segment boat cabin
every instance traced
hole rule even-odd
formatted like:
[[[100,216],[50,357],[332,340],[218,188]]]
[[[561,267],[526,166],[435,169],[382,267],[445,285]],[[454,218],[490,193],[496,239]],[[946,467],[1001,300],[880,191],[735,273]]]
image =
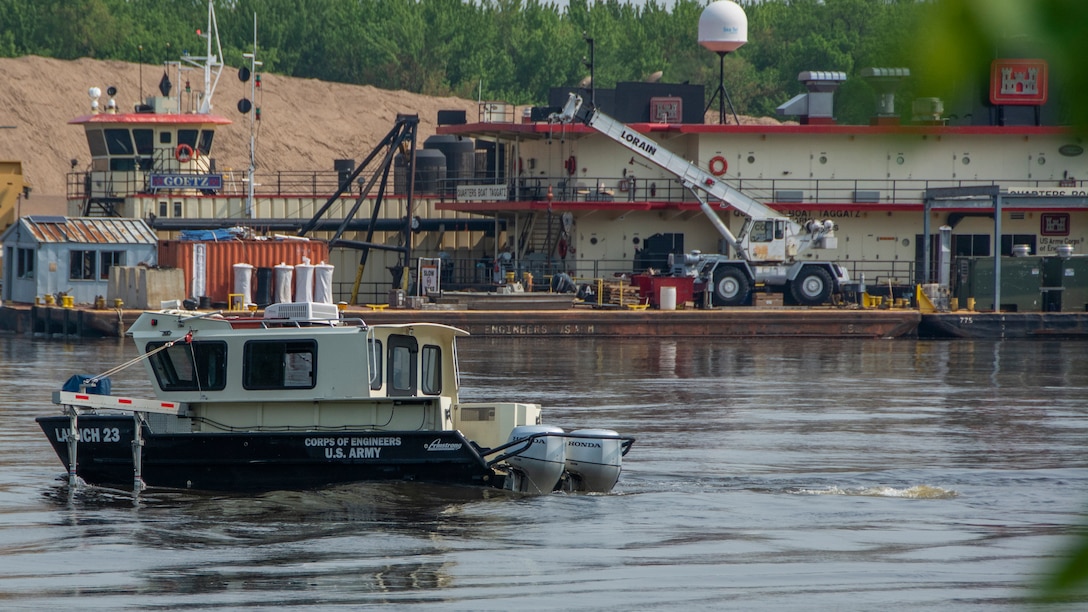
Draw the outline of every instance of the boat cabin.
[[[367,326],[361,320],[339,320],[335,305],[311,303],[288,303],[269,306],[264,317],[226,317],[181,311],[144,313],[129,330],[141,352],[148,356],[145,367],[159,400],[185,404],[184,418],[160,425],[192,432],[371,430],[375,431],[458,430],[482,446],[499,446],[514,426],[539,423],[540,406],[518,402],[460,404],[455,340],[469,333],[450,326],[425,323]]]

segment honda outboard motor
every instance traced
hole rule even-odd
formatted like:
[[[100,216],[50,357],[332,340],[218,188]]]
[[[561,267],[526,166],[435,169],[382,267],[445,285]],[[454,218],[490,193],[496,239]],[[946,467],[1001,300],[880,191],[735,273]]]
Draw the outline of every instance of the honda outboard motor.
[[[570,476],[567,488],[572,491],[608,493],[616,484],[620,475],[622,459],[622,442],[617,431],[602,429],[584,429],[571,432],[570,436],[593,436],[591,437],[573,437],[565,438],[566,448],[566,469]]]
[[[511,467],[511,476],[507,481],[507,487],[515,491],[535,494],[552,492],[562,476],[565,466],[566,439],[559,436],[543,436],[533,440],[528,449],[518,455],[508,458],[507,462]],[[564,433],[564,429],[554,426],[540,425],[514,427],[507,442],[524,439],[534,434],[543,433]]]

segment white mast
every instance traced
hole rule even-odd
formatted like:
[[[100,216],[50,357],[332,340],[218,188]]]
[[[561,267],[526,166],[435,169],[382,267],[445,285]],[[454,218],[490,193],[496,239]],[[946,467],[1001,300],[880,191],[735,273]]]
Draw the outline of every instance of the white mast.
[[[206,39],[206,54],[202,57],[184,56],[183,60],[195,66],[203,68],[204,74],[204,93],[198,112],[200,114],[209,114],[212,109],[212,101],[214,90],[218,83],[223,68],[222,57],[222,51],[218,33],[217,22],[212,0],[208,1],[208,30],[203,32],[198,31],[198,35]]]
[[[254,203],[255,144],[255,117],[257,112],[257,106],[248,111],[250,126],[250,157],[247,175],[247,190],[246,213],[248,217],[255,218],[256,214]],[[257,44],[257,16],[254,12],[254,30],[253,53],[244,53],[243,57],[251,60],[251,75],[250,82],[252,103],[256,106],[256,89],[259,78],[257,74],[257,67],[261,66],[262,62],[256,60]]]

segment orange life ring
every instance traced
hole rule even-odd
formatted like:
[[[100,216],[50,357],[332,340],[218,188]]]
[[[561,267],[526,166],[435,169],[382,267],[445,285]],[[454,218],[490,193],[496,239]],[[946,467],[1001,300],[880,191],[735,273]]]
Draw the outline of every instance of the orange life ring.
[[[727,173],[728,165],[727,160],[722,156],[718,155],[713,157],[709,160],[708,167],[710,173],[716,176],[721,176]]]
[[[183,143],[178,145],[175,151],[175,158],[180,163],[188,163],[193,158],[194,152],[193,148],[189,145]]]

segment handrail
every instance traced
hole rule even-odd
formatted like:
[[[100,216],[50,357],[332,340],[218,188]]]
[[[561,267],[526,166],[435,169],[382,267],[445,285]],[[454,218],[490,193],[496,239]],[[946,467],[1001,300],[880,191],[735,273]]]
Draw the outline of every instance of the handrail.
[[[846,203],[869,204],[922,204],[925,190],[940,187],[983,186],[1005,184],[1036,187],[1088,187],[1088,180],[1034,180],[1004,181],[997,179],[966,180],[956,179],[901,179],[733,178],[725,177],[725,182],[764,202],[772,204],[837,204]],[[457,185],[507,185],[509,201],[544,201],[550,188],[553,201],[627,202],[697,202],[690,192],[675,179],[667,177],[625,177],[617,176],[579,177],[573,181],[566,174],[513,179],[447,178],[417,179],[417,195],[444,201],[456,200]],[[280,171],[254,174],[254,194],[262,197],[279,196],[329,197],[340,186],[340,174],[335,171]],[[148,184],[149,171],[135,169],[127,172],[109,171],[111,184],[95,186],[92,177],[107,175],[102,171],[80,171],[67,174],[67,199],[124,197],[135,194],[153,193]],[[224,176],[223,186],[215,191],[214,196],[246,197],[246,183],[227,169],[216,173]],[[207,174],[195,171],[174,171],[170,174]],[[342,196],[347,199],[357,196],[356,189]],[[793,199],[799,190],[801,198]]]

